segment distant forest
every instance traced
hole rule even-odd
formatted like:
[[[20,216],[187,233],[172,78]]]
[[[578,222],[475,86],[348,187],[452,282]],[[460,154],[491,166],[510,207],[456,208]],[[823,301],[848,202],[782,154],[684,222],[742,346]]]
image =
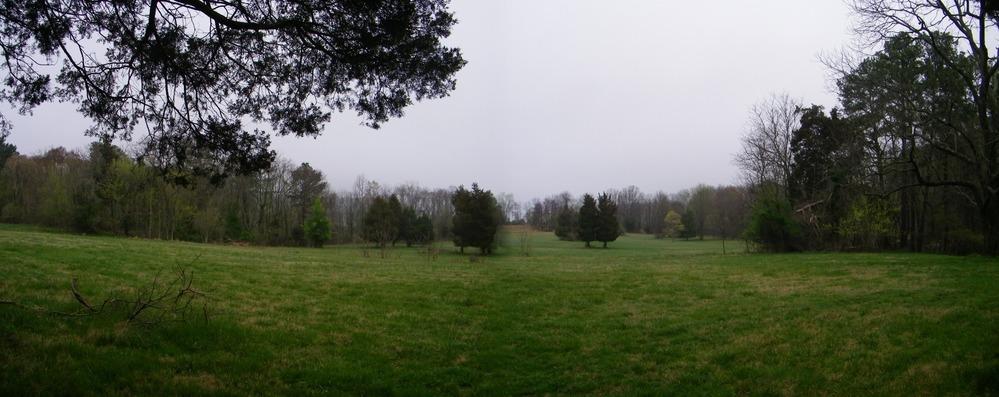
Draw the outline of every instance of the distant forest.
[[[0,174],[0,222],[36,224],[78,232],[208,242],[245,242],[268,245],[307,245],[304,226],[316,199],[320,200],[331,227],[330,243],[354,243],[374,240],[365,236],[364,218],[375,201],[395,196],[402,206],[431,219],[434,238],[443,240],[452,238],[454,207],[452,202],[456,187],[432,189],[410,184],[391,187],[359,176],[347,189],[333,189],[322,173],[306,163],[296,165],[286,160],[278,160],[266,171],[229,178],[217,185],[205,177],[185,179],[182,183],[135,159],[116,146],[94,142],[85,153],[58,148],[33,156],[17,154],[12,145]],[[623,233],[650,233],[665,237],[665,216],[671,210],[684,215],[687,225],[677,237],[687,238],[708,236],[739,237],[751,200],[745,188],[735,186],[711,187],[702,185],[682,192],[646,194],[634,186],[608,190],[608,195],[617,205],[617,217]],[[528,224],[537,230],[554,231],[563,215],[562,227],[570,228],[577,217],[583,198],[565,192],[520,203],[509,193],[494,194],[500,224]],[[576,239],[567,231],[561,235],[567,239]],[[571,212],[570,221],[564,219],[566,211]]]

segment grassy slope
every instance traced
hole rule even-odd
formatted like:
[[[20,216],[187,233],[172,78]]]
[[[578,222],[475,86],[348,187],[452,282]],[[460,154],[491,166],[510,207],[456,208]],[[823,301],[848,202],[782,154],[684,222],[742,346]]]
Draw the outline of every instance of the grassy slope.
[[[0,306],[0,395],[49,394],[375,394],[379,395],[644,394],[888,394],[893,395],[999,393],[999,262],[993,259],[901,254],[720,255],[720,243],[656,241],[645,236],[624,237],[609,249],[584,249],[543,234],[533,235],[531,257],[508,254],[473,263],[450,252],[431,262],[415,249],[395,249],[388,259],[366,258],[357,247],[310,249],[234,247],[47,233],[22,227],[0,226],[0,297],[66,311],[75,308],[67,289],[70,276],[79,276],[82,291],[96,301],[110,290],[136,285],[195,257],[196,284],[213,292],[219,314],[210,322],[173,323],[150,328],[123,325],[115,315],[77,319],[42,315],[8,305]]]

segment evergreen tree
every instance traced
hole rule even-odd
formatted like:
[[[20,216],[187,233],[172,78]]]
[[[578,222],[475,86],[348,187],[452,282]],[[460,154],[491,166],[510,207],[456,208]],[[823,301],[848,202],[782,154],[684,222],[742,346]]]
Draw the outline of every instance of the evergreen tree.
[[[226,212],[224,223],[224,234],[226,239],[233,241],[244,240],[244,229],[240,220],[238,210],[234,207],[230,207]]]
[[[607,243],[615,241],[620,234],[620,226],[617,217],[617,204],[605,193],[599,195],[598,200],[597,240],[603,242],[603,248],[607,248]]]
[[[418,217],[416,211],[410,207],[403,207],[398,220],[398,235],[397,240],[402,240],[408,248],[419,240],[417,235]]]
[[[393,212],[391,204],[383,197],[379,196],[374,198],[367,212],[363,218],[363,230],[362,234],[365,240],[375,243],[378,246],[383,248],[394,239],[398,232],[397,215]]]
[[[452,204],[454,211],[452,232],[454,244],[459,247],[460,252],[464,253],[464,247],[471,245],[470,235],[472,227],[471,193],[462,186],[459,186],[452,197]]]
[[[586,243],[584,244],[588,248],[591,246],[589,242],[598,240],[599,220],[599,214],[596,202],[590,194],[583,195],[583,203],[579,211],[578,232],[578,239]]]
[[[682,224],[684,225],[684,229],[680,232],[679,236],[685,239],[689,239],[698,235],[699,231],[697,227],[696,215],[694,210],[688,208],[684,213],[682,217]]]
[[[577,215],[567,204],[560,211],[556,220],[555,235],[561,240],[568,241],[572,241],[577,239],[579,225],[578,224],[579,217]]]
[[[455,208],[454,226],[455,244],[461,248],[462,252],[465,246],[479,247],[481,254],[488,255],[492,253],[497,243],[496,236],[502,219],[502,215],[496,200],[491,191],[483,190],[473,183],[471,191],[467,191],[462,186],[456,191],[452,201]]]
[[[330,223],[326,215],[326,212],[320,199],[316,198],[314,201],[310,212],[304,223],[303,228],[307,241],[314,247],[321,248],[325,242],[331,238]]]
[[[775,252],[793,251],[797,249],[800,232],[799,224],[794,220],[790,202],[780,195],[764,191],[758,199],[753,209],[749,223],[745,232],[747,239],[756,242],[763,250]]]
[[[432,219],[426,214],[422,214],[417,218],[412,230],[412,242],[416,244],[426,244],[434,240]]]
[[[388,198],[388,209],[393,219],[396,226],[390,240],[393,247],[399,241],[403,239],[403,223],[407,221],[403,219],[405,215],[404,210],[399,199],[398,199],[397,195],[393,194]]]
[[[8,133],[0,131],[0,170],[3,169],[7,159],[17,154],[17,150],[15,145],[7,142]]]

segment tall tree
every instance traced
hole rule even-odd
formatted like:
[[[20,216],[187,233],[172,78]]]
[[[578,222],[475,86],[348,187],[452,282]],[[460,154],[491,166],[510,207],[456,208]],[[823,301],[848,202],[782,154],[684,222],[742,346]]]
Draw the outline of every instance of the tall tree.
[[[459,247],[459,251],[463,254],[466,246],[472,246],[474,242],[474,213],[471,193],[463,186],[459,186],[457,190],[453,193],[451,201],[454,209],[454,215],[452,219],[453,224],[452,231],[454,244]]]
[[[569,241],[576,240],[579,228],[578,223],[579,217],[572,207],[566,204],[560,211],[556,221],[555,234],[560,240]]]
[[[601,225],[600,213],[597,207],[597,203],[591,195],[587,194],[583,195],[582,205],[579,211],[579,227],[578,238],[585,243],[586,248],[591,247],[591,242],[599,240],[600,223]]]
[[[0,129],[0,169],[3,169],[7,159],[17,154],[16,146],[6,141],[9,135],[10,134]]]
[[[959,108],[948,108],[949,98],[930,97],[931,102],[942,106],[924,107],[938,126],[924,129],[922,125],[912,125],[910,144],[921,143],[933,147],[937,159],[931,161],[911,154],[906,160],[916,185],[957,189],[974,203],[979,212],[987,252],[999,255],[999,104],[995,84],[999,60],[990,50],[999,20],[999,15],[982,6],[987,2],[972,0],[958,0],[947,2],[936,0],[855,0],[853,8],[859,19],[858,31],[878,41],[903,35],[917,42],[927,55],[914,62],[926,62],[934,72],[929,84],[957,84],[963,89],[964,102],[974,108],[970,121]],[[960,175],[935,173],[930,169],[940,162],[939,158],[946,158],[965,166]]]
[[[388,207],[395,224],[395,232],[391,237],[391,242],[394,247],[398,241],[402,240],[402,235],[409,232],[409,219],[405,218],[405,211],[397,195],[391,194],[388,200]],[[407,228],[404,232],[403,228]]]
[[[310,245],[317,248],[322,248],[325,242],[331,238],[330,224],[325,210],[320,199],[316,198],[313,202],[310,212],[303,226],[305,236]]]
[[[787,94],[774,94],[752,108],[749,128],[742,140],[742,151],[736,155],[736,162],[742,171],[747,183],[756,186],[771,183],[785,188],[790,177],[792,156],[790,143],[793,131],[798,128],[799,119],[797,112],[801,105],[800,101],[792,98]]]
[[[136,128],[150,135],[141,141],[161,164],[220,178],[230,173],[246,173],[267,168],[275,158],[268,134],[244,125],[244,120],[268,123],[277,135],[317,136],[335,111],[354,110],[375,128],[392,117],[398,117],[415,100],[444,97],[455,88],[454,74],[465,64],[459,51],[443,44],[455,22],[446,0],[396,0],[374,1],[328,0],[251,0],[232,2],[193,0],[85,1],[81,0],[6,2],[0,9],[0,72],[4,83],[0,97],[24,113],[52,99],[78,102],[80,112],[95,122],[89,133],[107,140],[131,139]],[[54,77],[38,61],[46,59],[63,66]]]
[[[607,243],[615,241],[621,233],[620,225],[617,215],[617,205],[607,193],[603,193],[598,196],[598,202],[597,207],[598,211],[597,240],[602,242],[603,248],[607,248]]]
[[[363,218],[363,235],[366,240],[374,243],[379,247],[384,248],[393,241],[398,232],[398,216],[393,210],[388,200],[381,196],[377,196],[373,200]]]
[[[470,191],[461,187],[455,192],[453,201],[456,213],[454,226],[455,242],[462,250],[466,245],[479,248],[481,254],[486,255],[492,254],[497,243],[496,236],[502,220],[501,210],[498,206],[495,198],[490,191],[482,189],[474,182]]]

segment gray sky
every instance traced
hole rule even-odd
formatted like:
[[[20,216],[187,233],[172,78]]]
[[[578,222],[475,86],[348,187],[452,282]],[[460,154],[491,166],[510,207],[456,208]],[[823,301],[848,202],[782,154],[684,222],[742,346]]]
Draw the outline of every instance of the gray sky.
[[[832,107],[835,103],[825,69],[817,60],[818,53],[835,50],[850,42],[850,16],[843,0],[736,0],[707,2],[539,0],[496,1],[454,0],[452,7],[459,21],[450,42],[462,49],[468,64],[458,75],[458,87],[449,98],[414,104],[403,118],[390,121],[377,131],[362,126],[354,115],[338,115],[320,138],[274,138],[274,149],[293,162],[308,162],[324,172],[335,190],[349,189],[357,174],[391,185],[412,181],[428,187],[445,187],[477,181],[486,189],[515,194],[519,201],[567,190],[576,194],[634,185],[647,192],[680,190],[699,183],[718,184],[737,182],[737,170],[730,159],[738,149],[750,106],[773,92],[786,92],[805,101]],[[48,104],[36,110],[33,117],[19,117],[4,109],[16,125],[10,140],[24,153],[35,153],[57,145],[81,149],[91,141],[81,133],[88,125],[71,104]]]

